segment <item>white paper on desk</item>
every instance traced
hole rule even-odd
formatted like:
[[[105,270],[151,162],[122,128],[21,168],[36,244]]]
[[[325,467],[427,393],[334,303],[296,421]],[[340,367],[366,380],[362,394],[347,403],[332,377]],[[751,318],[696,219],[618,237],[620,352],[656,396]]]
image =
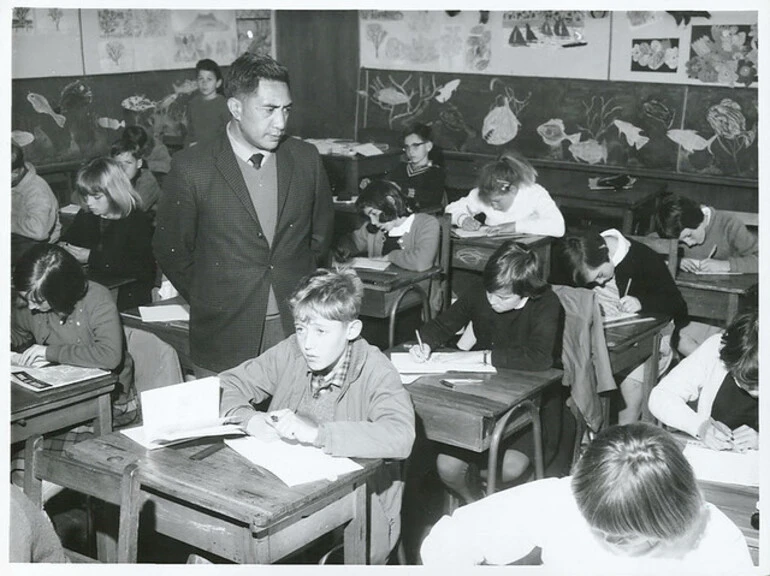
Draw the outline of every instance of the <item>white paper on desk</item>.
[[[62,214],[76,215],[80,211],[81,207],[77,204],[72,203],[60,208],[59,212]]]
[[[696,270],[696,271],[691,272],[696,275],[713,276],[735,275],[739,275],[743,274],[742,272],[730,271],[716,272]]]
[[[371,143],[362,143],[364,144],[359,144],[353,148],[354,151],[364,156],[372,156],[381,155],[384,153],[378,147]]]
[[[526,236],[526,234],[516,233],[501,233],[489,234],[489,226],[482,226],[477,230],[471,231],[460,228],[452,228],[452,234],[459,238],[476,238],[480,237],[501,238],[518,238]]]
[[[193,430],[180,431],[163,438],[153,439],[148,438],[145,427],[141,426],[128,429],[121,429],[122,433],[138,443],[148,450],[153,450],[169,446],[189,440],[197,438],[242,434],[246,433],[243,429],[236,425],[230,424],[225,424],[214,426],[201,428],[197,428]]]
[[[160,322],[183,321],[189,321],[189,309],[179,304],[168,304],[170,305],[150,306],[140,306],[139,310],[143,322]]]
[[[298,444],[289,443],[282,440],[278,442],[262,440],[251,436],[234,439],[226,439],[225,443],[252,463],[268,470],[290,487],[320,480],[336,480],[340,475],[362,469],[360,465],[348,458],[331,456],[323,452],[320,448]]]
[[[430,374],[443,373],[451,371],[464,372],[497,373],[496,368],[474,358],[478,358],[478,353],[458,352],[433,352],[428,361],[420,362],[413,359],[409,353],[392,352],[390,357],[391,361],[400,373],[413,374]]]
[[[402,384],[409,384],[413,382],[422,376],[421,374],[400,374],[400,379],[401,377]]]
[[[354,257],[352,260],[350,265],[354,268],[382,271],[390,266],[391,262],[386,260],[382,261],[380,260],[376,260],[364,257]]]
[[[699,442],[688,441],[683,452],[693,468],[696,478],[700,480],[749,486],[759,486],[759,450],[748,450],[744,452],[730,451],[720,451],[708,449]]]

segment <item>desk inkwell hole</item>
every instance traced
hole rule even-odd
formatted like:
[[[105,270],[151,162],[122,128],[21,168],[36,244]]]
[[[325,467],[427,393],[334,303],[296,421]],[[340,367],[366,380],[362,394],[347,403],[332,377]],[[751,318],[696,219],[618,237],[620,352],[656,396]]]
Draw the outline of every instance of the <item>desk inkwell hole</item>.
[[[108,463],[109,462],[120,462],[124,460],[124,457],[120,456],[111,456],[107,458]]]

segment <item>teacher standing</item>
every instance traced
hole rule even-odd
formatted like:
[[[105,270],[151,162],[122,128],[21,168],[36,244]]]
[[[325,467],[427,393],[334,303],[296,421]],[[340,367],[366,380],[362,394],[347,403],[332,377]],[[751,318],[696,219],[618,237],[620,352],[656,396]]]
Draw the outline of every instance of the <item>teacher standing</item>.
[[[184,150],[173,157],[171,170],[164,181],[164,193],[158,205],[154,250],[162,270],[190,305],[190,352],[198,377],[221,372],[261,353],[293,332],[293,321],[287,300],[300,279],[326,261],[333,228],[333,205],[328,180],[316,148],[300,140],[286,136],[286,125],[292,105],[287,69],[269,57],[246,53],[234,61],[229,70],[226,86],[227,105],[232,116],[224,131],[210,142]]]

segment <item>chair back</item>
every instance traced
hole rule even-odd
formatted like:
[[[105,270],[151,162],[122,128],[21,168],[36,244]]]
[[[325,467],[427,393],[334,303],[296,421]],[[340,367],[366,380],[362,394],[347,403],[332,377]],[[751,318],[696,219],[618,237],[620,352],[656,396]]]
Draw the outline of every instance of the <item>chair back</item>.
[[[169,344],[150,332],[130,327],[124,327],[128,352],[134,360],[134,382],[137,393],[149,390],[183,382],[184,380],[178,355],[175,349]]]
[[[440,229],[440,242],[438,258],[438,265],[441,270],[441,301],[440,310],[445,310],[451,302],[450,274],[451,268],[451,216],[448,214],[443,214],[439,217]]]
[[[678,240],[661,238],[656,236],[636,236],[628,235],[627,238],[645,245],[657,253],[663,256],[672,278],[676,277],[678,266]]]

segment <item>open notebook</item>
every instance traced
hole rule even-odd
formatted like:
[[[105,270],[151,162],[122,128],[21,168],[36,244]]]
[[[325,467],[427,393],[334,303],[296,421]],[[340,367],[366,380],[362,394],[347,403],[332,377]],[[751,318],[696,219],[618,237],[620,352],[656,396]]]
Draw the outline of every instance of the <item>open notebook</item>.
[[[711,450],[697,440],[688,440],[683,452],[685,456],[693,468],[696,478],[700,480],[723,483],[750,486],[759,486],[759,450],[748,450],[744,452]]]
[[[401,374],[439,374],[447,372],[463,372],[496,373],[496,369],[492,366],[484,363],[478,359],[479,353],[455,352],[433,352],[427,362],[418,362],[407,352],[403,353],[393,352],[390,360]]]

